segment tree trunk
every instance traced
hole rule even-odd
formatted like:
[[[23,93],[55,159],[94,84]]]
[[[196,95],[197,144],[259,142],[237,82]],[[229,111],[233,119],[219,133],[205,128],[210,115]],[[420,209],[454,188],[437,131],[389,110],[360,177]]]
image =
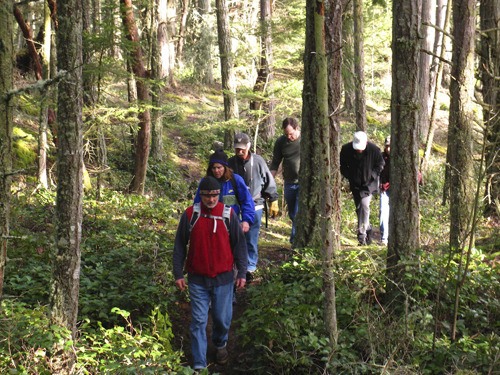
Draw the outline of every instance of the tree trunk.
[[[484,106],[483,109],[483,117],[485,125],[486,137],[486,166],[485,211],[484,213],[486,217],[493,215],[500,217],[500,156],[497,154],[500,147],[500,80],[497,78],[500,77],[500,5],[498,1],[492,0],[483,0],[480,4],[481,33],[480,66],[481,81],[483,86],[482,90]]]
[[[47,151],[48,147],[47,136],[48,127],[49,99],[51,96],[52,89],[49,87],[46,91],[42,91],[42,95],[40,107],[40,120],[38,146],[38,180],[40,185],[44,188],[48,188],[47,169]],[[50,62],[51,58],[51,46],[52,24],[51,11],[48,2],[44,2],[44,39],[42,51],[42,64],[43,70],[42,75],[45,80],[51,78]]]
[[[57,35],[57,45],[65,47],[57,49],[58,70],[67,72],[66,78],[60,81],[58,95],[58,137],[57,172],[56,223],[56,235],[55,252],[52,259],[53,279],[50,302],[52,324],[65,327],[72,333],[72,337],[65,337],[66,342],[58,348],[54,373],[69,374],[73,372],[75,361],[75,354],[66,340],[76,339],[76,326],[78,311],[79,281],[81,252],[80,248],[82,224],[83,178],[83,134],[82,111],[83,102],[82,69],[82,15],[81,0],[67,0],[58,4],[59,24]]]
[[[258,111],[258,126],[262,128],[258,132],[262,134],[264,141],[269,141],[275,136],[275,125],[276,121],[274,112],[275,102],[272,96],[273,70],[272,66],[273,56],[272,47],[271,18],[272,12],[270,0],[260,0],[260,34],[261,46],[260,65],[258,71],[257,79],[253,90],[257,97],[261,96],[261,99],[253,99],[250,103],[250,109]]]
[[[188,17],[190,4],[190,0],[181,0],[182,8],[181,19],[180,23],[178,36],[177,41],[177,49],[176,58],[177,64],[182,65],[183,57],[183,49],[185,41],[185,37],[187,21]]]
[[[213,25],[211,11],[210,0],[198,0],[198,10],[200,15],[201,21],[199,38],[200,42],[197,50],[196,51],[195,63],[196,69],[195,74],[201,81],[204,84],[210,85],[214,83],[212,55],[212,46],[214,42],[214,35],[212,25]]]
[[[13,55],[14,51],[13,40],[13,24],[12,16],[13,0],[7,0],[0,3],[0,44],[3,48],[0,48],[0,137],[0,246],[0,300],[3,295],[3,287],[7,257],[8,238],[10,229],[10,208],[12,161],[12,137],[13,115],[11,100],[6,94],[13,89]]]
[[[36,49],[32,32],[30,25],[26,23],[18,7],[14,5],[14,15],[20,28],[22,32],[28,48],[29,54],[31,60],[34,65],[34,69],[35,77],[38,81],[42,79],[42,65],[38,53]]]
[[[150,101],[148,88],[146,82],[147,75],[143,61],[143,56],[139,41],[138,31],[135,22],[131,0],[120,0],[122,7],[122,15],[127,37],[133,44],[132,49],[128,52],[132,70],[135,77],[137,93],[137,98],[139,103],[140,109],[138,117],[139,121],[139,128],[135,144],[135,159],[134,176],[130,186],[130,192],[138,194],[143,194],[145,185],[150,145],[151,121],[149,109],[147,107]]]
[[[327,56],[330,56],[328,71],[328,87],[329,97],[328,101],[329,127],[329,140],[326,146],[330,153],[329,181],[325,181],[325,194],[330,201],[325,207],[325,231],[324,238],[328,240],[324,245],[323,261],[324,265],[324,281],[323,286],[325,294],[325,317],[332,347],[337,343],[338,336],[336,306],[336,297],[334,273],[334,262],[336,254],[340,249],[341,198],[340,192],[341,188],[340,162],[339,158],[340,148],[340,110],[342,99],[342,55],[343,35],[342,28],[343,0],[331,0],[327,9],[326,22],[327,37],[326,42]]]
[[[447,154],[449,161],[450,213],[450,249],[458,251],[464,246],[469,235],[470,223],[470,214],[473,202],[474,191],[473,159],[472,145],[474,116],[471,98],[474,98],[474,48],[475,26],[475,0],[458,0],[453,2],[453,35],[452,78],[450,88],[450,107]]]
[[[226,121],[239,118],[238,105],[236,97],[236,84],[233,64],[233,56],[231,48],[231,38],[228,9],[226,0],[216,0],[219,51],[220,55],[221,73],[224,104],[224,113]],[[230,143],[228,146],[225,139],[225,148],[232,148],[232,137],[225,137],[229,139]]]
[[[153,10],[153,22],[151,35],[152,41],[151,61],[152,75],[154,82],[152,89],[152,100],[151,121],[152,125],[151,148],[151,157],[157,161],[161,161],[163,157],[163,139],[162,107],[163,103],[162,96],[162,91],[164,81],[168,73],[168,60],[164,58],[162,51],[167,51],[167,32],[166,27],[167,21],[166,12],[167,0],[155,0]]]
[[[352,0],[344,0],[343,9],[344,7],[343,13],[342,30],[344,43],[342,47],[342,57],[343,61],[342,76],[342,80],[344,92],[344,107],[348,113],[352,114],[355,104],[355,93],[354,58],[354,52],[353,48],[354,40],[354,27],[352,5]]]
[[[421,163],[422,174],[426,170],[428,161],[430,157],[433,141],[435,129],[435,117],[438,93],[440,88],[440,84],[438,84],[441,80],[444,64],[442,60],[445,58],[445,48],[444,37],[445,39],[444,33],[440,31],[441,36],[440,43],[436,42],[435,48],[439,47],[440,49],[435,54],[441,58],[435,58],[432,65],[437,64],[436,69],[436,73],[432,75],[432,67],[431,70],[431,87],[432,105],[429,118],[429,125],[426,137],[424,154]],[[443,19],[442,30],[447,30],[451,14],[451,9],[448,5],[445,10],[444,21]]]
[[[364,49],[363,42],[364,44],[363,29],[363,0],[353,0],[353,7],[354,31],[354,54],[355,86],[355,102],[356,124],[356,130],[366,131],[367,122],[366,113],[365,79],[364,74]]]
[[[426,25],[435,23],[435,16],[436,0],[422,0],[422,11],[421,9],[422,24],[424,24],[421,28],[422,40],[422,50],[420,56],[420,74],[419,79],[420,95],[420,104],[422,108],[420,122],[420,142],[425,142],[429,127],[429,111],[431,107],[430,94],[430,70],[431,56],[429,52],[434,44],[433,39],[435,35],[432,29]]]
[[[404,286],[399,285],[403,280],[406,265],[414,255],[419,246],[420,225],[419,220],[419,197],[418,186],[420,110],[419,101],[419,68],[421,41],[419,30],[420,26],[420,18],[421,0],[395,0],[393,1],[392,70],[391,125],[391,188],[389,230],[389,239],[387,259],[387,302],[392,303],[396,298],[395,309],[402,308]]]

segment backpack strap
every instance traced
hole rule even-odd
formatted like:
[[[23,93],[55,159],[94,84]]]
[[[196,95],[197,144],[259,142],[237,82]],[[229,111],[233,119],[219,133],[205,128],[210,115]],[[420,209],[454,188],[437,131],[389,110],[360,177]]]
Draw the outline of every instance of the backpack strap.
[[[209,218],[220,220],[223,220],[225,224],[226,229],[230,234],[230,229],[231,207],[227,205],[224,205],[222,216],[218,216],[201,214],[201,208],[200,203],[195,203],[193,206],[193,211],[189,225],[189,232],[191,232],[194,226],[199,219],[200,215],[204,217]]]

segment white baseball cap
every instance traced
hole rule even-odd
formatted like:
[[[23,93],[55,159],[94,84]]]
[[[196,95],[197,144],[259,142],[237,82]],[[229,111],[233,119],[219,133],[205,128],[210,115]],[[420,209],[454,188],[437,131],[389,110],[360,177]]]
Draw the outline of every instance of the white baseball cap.
[[[364,150],[366,149],[367,141],[367,137],[366,133],[362,131],[359,131],[354,133],[354,138],[352,143],[353,145],[354,150]]]

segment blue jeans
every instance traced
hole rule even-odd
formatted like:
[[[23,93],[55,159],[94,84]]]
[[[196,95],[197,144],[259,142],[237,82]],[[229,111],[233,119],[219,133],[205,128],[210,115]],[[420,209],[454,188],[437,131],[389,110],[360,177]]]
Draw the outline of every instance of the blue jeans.
[[[255,211],[254,221],[249,230],[245,235],[247,245],[248,255],[248,262],[247,271],[251,272],[255,271],[257,267],[258,257],[258,242],[263,212],[263,210],[262,209]]]
[[[380,194],[380,217],[379,215],[380,227],[381,241],[386,242],[388,241],[389,229],[389,220],[390,194],[390,190],[385,191],[381,191]]]
[[[294,243],[293,242],[296,232],[295,221],[295,217],[298,211],[299,199],[299,184],[291,183],[285,183],[284,188],[284,196],[288,209],[289,217],[292,222],[292,229],[290,239],[290,243]]]
[[[202,285],[189,283],[189,289],[191,304],[191,322],[190,326],[191,340],[191,346],[194,363],[193,368],[205,368],[207,364],[206,356],[207,352],[207,341],[206,328],[208,319],[209,305],[211,300],[211,309],[213,326],[212,329],[212,341],[217,349],[226,346],[228,338],[228,334],[232,318],[233,304],[233,283],[208,288]]]

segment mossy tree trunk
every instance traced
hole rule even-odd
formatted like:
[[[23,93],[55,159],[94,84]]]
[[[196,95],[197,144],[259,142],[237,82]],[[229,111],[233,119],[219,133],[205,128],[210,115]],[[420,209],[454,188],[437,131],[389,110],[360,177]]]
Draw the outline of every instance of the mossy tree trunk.
[[[329,108],[340,105],[340,98],[336,96],[337,103],[332,104],[329,90],[335,90],[328,85],[333,82],[328,63],[327,52],[327,40],[331,41],[333,28],[329,23],[336,19],[334,13],[339,7],[333,7],[333,2],[306,2],[306,35],[304,61],[304,81],[302,114],[301,151],[299,207],[296,241],[297,247],[313,247],[321,250],[323,262],[323,290],[325,294],[324,316],[326,329],[329,333],[332,349],[336,344],[338,335],[335,302],[335,282],[333,272],[333,260],[335,251],[339,244],[338,230],[339,226],[338,215],[339,210],[338,197],[331,194],[336,188],[331,181],[339,182],[338,178],[332,178],[333,165],[338,165],[338,132],[331,130],[335,128],[334,122],[329,117]],[[340,82],[340,70],[335,76],[337,83]],[[324,17],[327,11],[329,17]],[[336,92],[341,92],[338,87]],[[339,34],[334,35],[339,38]]]
[[[450,246],[452,250],[459,251],[466,243],[470,228],[470,214],[472,210],[474,193],[473,156],[473,130],[474,118],[472,98],[474,98],[474,81],[475,15],[475,0],[460,0],[452,2],[453,28],[452,78],[450,88],[450,106],[447,155],[449,162],[450,216]]]
[[[0,102],[0,299],[3,294],[3,286],[7,256],[7,249],[10,224],[10,209],[12,161],[12,131],[13,117],[11,97],[6,94],[13,88],[13,20],[12,16],[13,0],[0,1]]]

